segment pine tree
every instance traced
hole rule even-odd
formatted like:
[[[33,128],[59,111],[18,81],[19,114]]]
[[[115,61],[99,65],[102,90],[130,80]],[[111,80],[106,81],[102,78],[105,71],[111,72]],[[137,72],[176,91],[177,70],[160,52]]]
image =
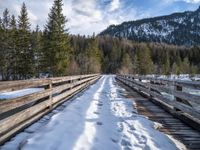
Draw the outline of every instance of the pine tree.
[[[10,21],[10,17],[8,9],[6,8],[3,13],[3,15],[2,26],[4,30],[8,30],[9,28]]]
[[[139,65],[138,62],[138,58],[136,54],[135,53],[133,60],[133,74],[137,74],[139,71],[139,67],[138,69]]]
[[[0,16],[0,29],[1,33],[3,29],[2,22],[2,18]]]
[[[67,72],[67,67],[68,67],[72,51],[71,47],[70,46],[68,34],[66,29],[65,28],[65,24],[68,22],[62,12],[62,7],[63,5],[62,0],[54,0],[54,2],[53,6],[50,11],[47,24],[45,28],[45,34],[44,32],[45,39],[45,43],[44,50],[47,69],[50,74],[54,76],[61,76],[66,74]]]
[[[182,73],[189,74],[190,72],[190,64],[188,58],[187,57],[185,58],[184,59],[182,63]]]
[[[11,53],[10,58],[9,62],[10,60],[11,71],[11,75],[12,79],[15,79],[13,80],[17,79],[17,57],[18,59],[17,54],[17,50],[16,52],[17,46],[17,27],[16,20],[14,15],[11,16],[10,27],[10,39],[11,39],[9,44],[11,48]]]
[[[88,60],[87,63],[87,73],[100,73],[101,71],[102,55],[102,54],[98,46],[98,42],[94,37],[90,39],[88,46],[86,50],[86,55]]]
[[[1,34],[3,30],[2,20],[1,16],[0,18],[0,30]]]
[[[79,66],[76,60],[75,61],[75,57],[74,56],[71,60],[70,58],[70,63],[68,68],[68,72],[67,75],[74,75],[81,74],[81,71]]]
[[[18,33],[17,50],[18,61],[17,64],[17,68],[19,79],[25,79],[30,78],[33,74],[33,52],[30,46],[30,25],[27,10],[25,3],[23,3],[22,6],[21,10],[20,15],[18,18]]]
[[[190,68],[190,73],[193,77],[193,75],[198,73],[199,71],[197,66],[193,65],[191,65]]]
[[[163,63],[162,68],[162,73],[166,75],[169,75],[170,73],[170,62],[169,55],[168,51],[167,51],[164,58],[163,57],[163,61],[162,65]]]
[[[4,80],[9,80],[10,74],[10,66],[9,64],[11,52],[10,45],[9,46],[10,42],[9,30],[10,28],[10,17],[8,9],[6,8],[3,13],[2,28],[3,28],[2,37],[2,56],[3,54],[2,62],[3,66],[1,66],[2,78]]]
[[[25,3],[23,3],[21,8],[20,15],[18,19],[18,24],[19,30],[23,31],[24,32],[29,32],[30,30],[30,26],[31,26],[29,22],[28,14],[27,9]]]
[[[151,57],[149,48],[145,45],[142,45],[140,49],[139,49],[137,54],[138,60],[138,62],[139,66],[138,64],[139,72],[140,74],[144,75],[152,73],[154,68],[153,63]]]
[[[35,31],[32,32],[31,37],[31,48],[34,54],[34,74],[37,76],[35,77],[39,77],[43,70],[43,65],[44,55],[42,49],[42,33],[39,28],[39,27],[37,24]]]
[[[128,53],[124,53],[126,54],[124,55],[122,61],[122,65],[120,71],[121,74],[132,74],[133,72],[133,67],[134,69],[133,65],[130,55]]]
[[[2,20],[0,16],[0,80],[1,80],[3,72],[2,73],[3,69],[2,71],[3,61],[3,48],[2,44],[3,38],[3,31]]]
[[[178,75],[178,71],[179,69],[175,61],[172,66],[171,72],[176,75],[177,73]]]
[[[178,51],[176,58],[177,69],[177,73],[178,75],[182,73],[183,69],[182,68],[182,61],[180,55],[180,53]]]

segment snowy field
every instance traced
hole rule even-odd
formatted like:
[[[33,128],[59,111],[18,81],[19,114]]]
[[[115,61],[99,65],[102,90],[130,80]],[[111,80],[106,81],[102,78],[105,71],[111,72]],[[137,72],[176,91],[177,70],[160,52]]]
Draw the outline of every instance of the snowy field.
[[[155,129],[158,124],[151,122],[143,116],[137,114],[137,112],[134,108],[134,101],[126,98],[119,93],[124,93],[124,90],[116,84],[114,76],[103,76],[99,81],[81,94],[77,96],[71,101],[66,102],[31,126],[29,127],[23,132],[19,134],[0,148],[2,150],[15,150],[19,149],[26,150],[169,150],[184,149],[180,144],[176,142],[171,138]]]

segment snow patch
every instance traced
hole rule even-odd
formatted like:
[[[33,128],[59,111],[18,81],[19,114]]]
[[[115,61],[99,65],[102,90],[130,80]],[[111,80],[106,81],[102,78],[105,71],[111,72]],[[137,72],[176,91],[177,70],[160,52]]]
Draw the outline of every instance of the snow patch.
[[[44,90],[44,88],[26,88],[28,89],[16,90],[18,91],[4,92],[0,93],[0,100],[3,99],[11,99],[23,96],[34,93],[39,92]]]

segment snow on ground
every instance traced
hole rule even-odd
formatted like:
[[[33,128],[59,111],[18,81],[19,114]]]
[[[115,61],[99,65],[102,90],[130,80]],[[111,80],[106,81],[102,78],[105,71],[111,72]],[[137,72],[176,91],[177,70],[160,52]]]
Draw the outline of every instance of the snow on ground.
[[[4,92],[0,93],[0,100],[3,99],[11,99],[23,96],[34,93],[39,92],[45,89],[43,88],[29,88],[25,89],[19,90],[8,92]]]
[[[2,150],[13,150],[17,149],[28,150],[87,150],[139,150],[173,150],[178,149],[176,145],[169,137],[158,131],[153,127],[157,125],[150,121],[143,116],[137,114],[137,112],[134,108],[133,104],[134,104],[133,100],[125,98],[121,93],[125,90],[116,85],[114,76],[103,76],[97,83],[93,85],[78,97],[75,97],[73,101],[67,102],[62,105],[49,114],[45,116],[36,123],[29,127],[24,132],[19,134],[0,148]]]

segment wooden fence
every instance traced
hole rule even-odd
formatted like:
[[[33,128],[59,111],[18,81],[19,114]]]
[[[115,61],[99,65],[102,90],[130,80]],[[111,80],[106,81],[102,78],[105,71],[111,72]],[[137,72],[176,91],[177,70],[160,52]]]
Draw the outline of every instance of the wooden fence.
[[[0,100],[0,144],[2,144],[16,134],[49,112],[60,104],[66,101],[70,97],[79,92],[97,80],[101,76],[97,74],[92,74],[90,75],[69,76],[63,77],[53,78],[33,80],[13,81],[0,82],[0,92],[6,92],[13,91],[30,88],[41,88],[45,89],[39,92],[34,93],[19,97],[7,100]]]
[[[196,81],[197,82],[191,81],[183,81],[177,80],[161,79],[142,76],[124,75],[117,75],[117,79],[141,93],[148,97],[154,102],[158,104],[171,113],[177,117],[178,117],[193,127],[199,130],[200,130],[200,97],[199,95],[189,94],[191,93],[185,91],[184,89],[195,90],[200,90],[200,82]],[[171,96],[172,98],[171,99],[167,97],[166,98],[166,94]]]

